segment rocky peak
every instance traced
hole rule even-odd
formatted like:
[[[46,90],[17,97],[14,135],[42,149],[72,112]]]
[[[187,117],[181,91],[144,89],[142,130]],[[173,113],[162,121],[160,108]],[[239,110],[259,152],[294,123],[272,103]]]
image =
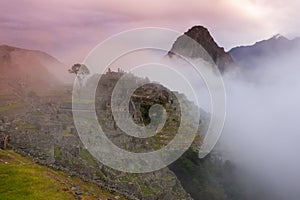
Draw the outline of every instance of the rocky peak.
[[[185,36],[188,36],[194,40],[201,45],[204,49],[210,56],[217,65],[222,73],[223,72],[229,67],[229,66],[234,64],[233,60],[230,55],[226,52],[225,52],[224,48],[218,46],[218,45],[214,40],[207,28],[206,28],[202,26],[195,26],[191,28],[181,36],[177,38],[177,39],[173,45],[172,48],[168,54],[171,58],[175,53],[178,53],[187,57],[192,58],[201,58],[206,59],[203,52],[203,49],[200,48],[196,46],[191,43],[190,44],[186,41]]]

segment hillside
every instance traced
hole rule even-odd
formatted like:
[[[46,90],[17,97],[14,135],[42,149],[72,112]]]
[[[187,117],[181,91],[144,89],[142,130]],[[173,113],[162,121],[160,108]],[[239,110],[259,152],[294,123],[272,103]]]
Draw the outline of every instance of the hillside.
[[[2,92],[10,92],[12,87],[20,86],[28,89],[29,90],[33,90],[44,89],[58,85],[63,81],[59,77],[60,73],[65,68],[63,64],[53,57],[43,52],[24,49],[19,48],[6,45],[0,45],[0,87]]]
[[[35,164],[28,158],[22,156],[10,150],[0,150],[0,175],[1,179],[0,184],[0,199],[12,200],[16,200],[20,199],[25,200],[29,200],[33,199],[38,200],[49,199],[47,200],[62,199],[66,200],[79,199],[87,200],[110,199],[124,199],[123,197],[111,194],[109,192],[99,188],[95,185],[83,181],[75,177],[71,177],[62,172],[52,170],[46,167]]]
[[[278,34],[266,40],[259,41],[252,45],[246,46],[242,46],[236,47],[230,50],[229,53],[232,57],[234,61],[243,67],[249,68],[262,67],[266,63],[283,56],[288,55],[300,49],[300,38],[296,38],[291,40],[283,36]]]
[[[75,175],[84,180],[93,182],[99,187],[122,194],[128,198],[149,200],[160,199],[202,199],[202,195],[207,199],[222,199],[226,200],[238,195],[239,190],[235,176],[226,177],[228,163],[213,154],[202,161],[198,158],[198,150],[201,139],[201,132],[206,126],[206,119],[201,118],[197,135],[190,149],[177,161],[170,166],[154,172],[142,174],[135,174],[120,172],[102,164],[93,157],[82,143],[75,127],[72,114],[72,99],[71,88],[67,86],[42,93],[29,93],[16,100],[14,95],[1,95],[0,114],[0,147],[7,143],[7,147],[29,156],[37,163],[65,172],[70,175]],[[123,149],[137,153],[146,152],[160,149],[171,141],[179,128],[180,108],[174,94],[179,92],[169,90],[162,85],[150,82],[146,79],[132,75],[124,85],[123,96],[128,92],[126,86],[140,82],[146,83],[134,92],[130,100],[129,111],[135,123],[148,125],[150,121],[150,107],[155,104],[161,104],[167,111],[166,125],[155,136],[144,139],[130,136],[124,133],[115,123],[110,103],[113,88],[118,81],[126,72],[121,71],[115,72],[109,70],[98,82],[97,75],[91,77],[86,86],[96,80],[98,84],[95,107],[99,123],[106,132],[108,138],[115,144]],[[231,57],[221,48],[216,44],[206,29],[202,27],[195,27],[189,34],[195,33],[194,38],[201,42],[221,70],[226,71],[233,63]],[[11,73],[14,78],[23,69],[27,72],[25,66],[16,64],[20,58],[20,63],[27,59],[34,63],[41,63],[35,59],[41,57],[40,52],[33,52],[34,56],[23,56],[32,53],[6,46],[2,58],[4,62],[2,66],[8,71],[13,71],[9,68],[15,67],[18,73]],[[173,48],[185,49],[191,58],[203,58],[200,50],[190,47],[186,49],[180,42],[173,44]],[[44,73],[51,78],[50,83],[55,80],[47,68],[40,65],[40,74]],[[192,111],[198,109],[192,102],[187,102],[185,106]],[[38,76],[29,74],[32,79],[39,81]],[[191,124],[187,123],[183,125],[187,131]],[[85,101],[78,101],[77,104],[85,104]],[[201,32],[206,35],[202,40]],[[120,108],[120,117],[124,116]],[[192,180],[193,184],[189,184],[187,180]],[[43,88],[48,85],[38,84]],[[19,52],[17,57],[12,56]],[[35,66],[30,71],[34,71]],[[173,56],[171,51],[169,55]]]

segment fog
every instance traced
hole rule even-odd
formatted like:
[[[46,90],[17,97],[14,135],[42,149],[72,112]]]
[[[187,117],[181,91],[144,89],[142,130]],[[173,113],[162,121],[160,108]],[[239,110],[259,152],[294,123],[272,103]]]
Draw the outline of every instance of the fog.
[[[258,65],[244,71],[243,76],[233,77],[230,75],[225,75],[224,80],[226,86],[227,96],[227,114],[225,126],[217,148],[227,159],[234,161],[240,173],[240,178],[248,187],[249,192],[257,193],[261,193],[259,198],[264,199],[299,199],[300,195],[300,147],[299,143],[300,139],[300,81],[299,77],[300,73],[298,52],[293,52],[273,59],[259,60]]]
[[[219,152],[224,158],[232,161],[235,163],[239,178],[249,199],[283,199],[290,200],[299,199],[300,195],[300,159],[299,155],[300,149],[300,92],[300,69],[298,65],[300,61],[298,57],[299,52],[294,52],[274,58],[270,58],[263,60],[257,60],[257,64],[250,69],[246,69],[241,66],[236,72],[226,73],[223,77],[227,98],[227,113],[225,125],[220,139],[214,151]],[[199,74],[194,71],[193,67],[186,63],[178,63],[178,60],[167,59],[162,62],[167,65],[172,66],[183,76],[189,80],[199,99],[199,103],[200,107],[208,112],[211,112],[211,108],[209,96],[205,83]],[[180,87],[176,87],[176,82],[172,76],[166,76],[165,82],[171,81],[174,85],[167,85],[170,90],[186,93],[185,91],[180,91]],[[118,66],[122,66],[126,69],[130,62],[122,60],[113,64],[115,69]],[[144,52],[140,55],[135,53],[134,58],[139,57],[143,61],[150,59],[145,59]],[[155,73],[149,70],[149,74],[158,74],[154,69]],[[139,75],[144,74],[146,70],[142,70]],[[203,67],[207,67],[204,61]],[[138,62],[133,66],[138,66]],[[160,59],[162,54],[159,54]]]

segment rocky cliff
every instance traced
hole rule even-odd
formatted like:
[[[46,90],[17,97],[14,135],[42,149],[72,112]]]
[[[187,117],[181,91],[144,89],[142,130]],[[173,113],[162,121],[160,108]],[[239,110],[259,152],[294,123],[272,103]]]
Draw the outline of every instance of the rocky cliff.
[[[218,45],[214,40],[207,28],[200,26],[195,26],[191,28],[181,36],[177,38],[170,51],[168,54],[171,58],[175,53],[178,53],[189,58],[195,59],[200,58],[207,59],[203,50],[204,49],[207,52],[218,67],[221,72],[223,72],[227,70],[233,66],[234,62],[230,55],[226,52],[225,52],[224,48],[218,46]],[[186,36],[188,36],[198,43],[203,47],[203,49],[186,39]]]

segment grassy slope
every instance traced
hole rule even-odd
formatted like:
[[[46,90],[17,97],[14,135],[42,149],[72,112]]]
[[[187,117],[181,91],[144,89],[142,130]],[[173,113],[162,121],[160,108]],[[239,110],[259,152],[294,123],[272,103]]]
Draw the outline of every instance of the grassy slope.
[[[24,200],[35,199],[33,200],[46,199],[50,200],[53,199],[76,199],[75,190],[72,190],[72,186],[75,185],[80,187],[79,189],[83,191],[81,198],[85,200],[96,199],[100,197],[103,199],[111,198],[112,200],[116,196],[98,188],[97,186],[90,183],[87,183],[77,178],[72,178],[61,172],[55,171],[43,166],[36,165],[28,158],[23,157],[16,153],[10,150],[5,150],[7,151],[0,150],[0,199],[10,200],[16,200],[20,199]]]

